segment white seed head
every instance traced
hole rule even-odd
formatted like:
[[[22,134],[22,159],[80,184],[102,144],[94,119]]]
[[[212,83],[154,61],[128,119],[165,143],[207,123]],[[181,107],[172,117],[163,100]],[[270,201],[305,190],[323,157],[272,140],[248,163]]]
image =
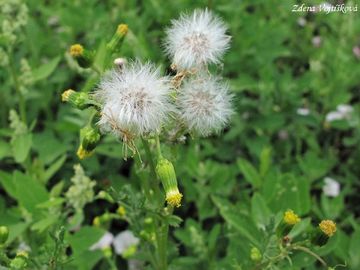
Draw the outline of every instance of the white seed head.
[[[198,77],[185,81],[182,87],[179,91],[178,102],[179,109],[181,113],[181,118],[187,126],[189,130],[193,131],[203,136],[207,136],[212,133],[221,131],[229,121],[230,117],[233,113],[231,101],[232,101],[232,96],[229,92],[229,88],[227,84],[222,82],[217,78],[202,74]]]
[[[138,61],[127,64],[121,72],[113,70],[103,77],[95,94],[102,104],[101,117],[99,123],[100,127],[103,132],[111,132],[122,138],[127,138],[146,134],[147,133],[157,131],[167,118],[168,113],[170,112],[172,107],[169,101],[170,84],[168,79],[164,77],[160,77],[160,72],[151,63],[142,64]]]
[[[227,28],[221,19],[216,16],[206,9],[207,10],[195,10],[192,14],[186,15],[181,15],[179,19],[172,21],[171,27],[166,30],[165,50],[176,67],[181,70],[199,67],[199,66],[211,63],[219,63],[221,58],[225,51],[229,48],[230,36],[226,35]]]

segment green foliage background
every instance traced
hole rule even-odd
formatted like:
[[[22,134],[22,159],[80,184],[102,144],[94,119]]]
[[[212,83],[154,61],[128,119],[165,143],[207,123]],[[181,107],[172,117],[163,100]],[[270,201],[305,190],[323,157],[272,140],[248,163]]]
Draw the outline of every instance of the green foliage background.
[[[65,89],[92,90],[95,82],[88,71],[79,69],[68,53],[69,44],[80,43],[94,50],[105,39],[110,39],[119,23],[129,24],[129,30],[120,56],[152,61],[162,66],[163,72],[169,72],[170,63],[163,54],[161,46],[166,26],[182,12],[208,6],[224,19],[232,36],[231,48],[225,57],[224,64],[220,69],[221,75],[228,79],[235,96],[236,113],[229,128],[220,136],[206,139],[189,139],[184,146],[179,146],[175,167],[185,203],[176,212],[183,220],[179,228],[171,229],[171,269],[251,269],[250,250],[254,245],[263,252],[268,248],[267,240],[273,222],[280,219],[284,210],[291,208],[305,219],[291,234],[292,238],[300,236],[311,223],[315,224],[323,218],[337,221],[338,231],[326,246],[316,251],[331,265],[347,263],[347,269],[360,269],[359,177],[360,173],[359,129],[360,71],[360,58],[353,54],[353,48],[360,45],[360,13],[291,13],[294,1],[257,0],[169,1],[154,0],[104,1],[87,0],[61,1],[27,0],[28,21],[16,34],[18,40],[11,50],[12,67],[5,65],[0,68],[0,170],[0,224],[9,226],[11,249],[14,253],[18,244],[24,241],[31,247],[33,255],[43,262],[54,256],[57,243],[48,235],[69,222],[48,214],[53,198],[59,198],[70,185],[74,164],[80,163],[75,154],[79,142],[78,130],[83,127],[88,115],[88,111],[79,111],[61,103],[60,96]],[[131,162],[122,160],[122,145],[110,136],[96,150],[96,155],[80,162],[88,176],[96,180],[96,191],[112,186],[117,190],[128,184],[135,190],[139,189],[139,177]],[[74,256],[64,269],[105,269],[101,251],[91,252],[87,249],[103,234],[104,230],[91,226],[93,217],[114,209],[113,205],[102,200],[97,200],[85,206],[81,230],[75,233],[66,233],[65,238]],[[23,85],[28,130],[17,135],[9,123],[9,112],[13,109],[17,111],[21,101],[16,94],[16,78],[22,74],[21,59],[26,59],[31,69],[29,82]],[[274,269],[318,269],[315,259],[303,253],[294,254],[292,267],[286,262]],[[325,123],[325,116],[340,104],[351,104],[354,109],[352,119]],[[341,194],[335,198],[326,197],[322,192],[323,178],[329,176],[341,183]],[[126,222],[115,222],[109,228],[115,233],[126,228]],[[297,115],[297,109],[305,107],[311,111],[308,116]],[[312,41],[315,36],[321,36],[321,46],[315,46]],[[307,21],[303,27],[297,22],[301,16]],[[3,48],[7,48],[6,40],[2,38],[0,43]],[[303,1],[310,6],[321,1]],[[350,5],[355,5],[355,1],[346,1]],[[123,265],[124,261],[119,259],[118,264]]]

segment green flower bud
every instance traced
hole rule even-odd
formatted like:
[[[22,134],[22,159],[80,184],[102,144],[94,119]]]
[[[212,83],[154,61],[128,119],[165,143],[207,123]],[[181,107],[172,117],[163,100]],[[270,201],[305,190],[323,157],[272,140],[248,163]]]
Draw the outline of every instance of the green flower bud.
[[[282,220],[278,226],[276,230],[278,237],[284,237],[288,235],[294,226],[295,225],[301,221],[301,219],[291,210],[287,210],[284,214],[284,216]]]
[[[259,250],[258,248],[254,247],[253,247],[250,252],[250,257],[252,261],[257,262],[261,261],[262,257],[262,255]]]
[[[87,68],[91,67],[92,64],[94,59],[94,53],[83,48],[83,46],[79,44],[75,44],[70,47],[70,53],[72,57],[76,60],[80,67]]]
[[[112,256],[112,251],[111,247],[106,247],[102,249],[102,250],[104,257],[109,258],[113,257]]]
[[[17,269],[15,270],[25,269],[27,266],[28,257],[28,253],[24,251],[19,251],[16,256],[10,263],[10,269]]]
[[[4,226],[0,226],[0,245],[4,244],[7,240],[9,235],[9,231],[8,227]]]
[[[168,204],[174,207],[180,207],[181,205],[181,200],[183,196],[179,191],[178,189],[176,175],[174,168],[171,162],[166,159],[162,158],[158,161],[156,168],[156,172],[158,176],[161,181],[163,186],[166,193],[166,200]]]
[[[95,149],[95,148],[98,144],[100,140],[101,136],[98,129],[91,126],[86,126],[80,130],[80,134],[81,144],[83,148],[87,151],[91,151]]]
[[[128,25],[126,24],[119,24],[115,33],[110,41],[107,45],[108,49],[112,52],[113,52],[119,49],[121,46],[127,33],[128,33]]]
[[[336,225],[333,221],[329,220],[324,220],[320,222],[318,227],[313,231],[311,238],[311,242],[315,245],[322,246],[326,244],[330,237],[332,237],[335,233],[337,229],[336,230]]]
[[[67,89],[69,90],[64,91],[61,96],[63,102],[67,102],[71,104],[73,106],[77,108],[82,110],[91,106],[92,106],[91,102],[87,93],[81,92],[77,92],[71,89]]]
[[[122,257],[125,259],[127,259],[133,256],[133,254],[134,256],[137,250],[137,245],[132,245],[130,246],[125,250],[124,251],[122,254]]]

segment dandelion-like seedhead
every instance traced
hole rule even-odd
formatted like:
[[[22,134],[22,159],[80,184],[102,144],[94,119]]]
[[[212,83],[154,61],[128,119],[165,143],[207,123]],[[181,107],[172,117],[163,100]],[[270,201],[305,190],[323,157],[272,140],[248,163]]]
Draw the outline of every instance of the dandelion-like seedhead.
[[[169,95],[170,91],[169,80],[165,77],[160,77],[160,72],[151,63],[141,64],[138,60],[129,64],[121,71],[114,70],[105,75],[101,81],[95,95],[102,103],[101,116],[99,123],[101,130],[105,132],[111,132],[124,139],[124,136],[130,137],[134,137],[152,132],[156,132],[167,119],[168,115],[172,110],[172,106],[169,100]]]
[[[208,10],[195,10],[192,14],[186,15],[181,15],[179,19],[173,20],[170,28],[168,28],[166,32],[167,36],[165,42],[165,50],[171,59],[176,68],[183,70],[186,69],[194,68],[211,63],[219,63],[221,58],[225,51],[229,48],[230,36],[226,35],[227,28],[223,21]]]
[[[227,84],[222,82],[218,78],[203,74],[198,77],[185,81],[182,87],[179,91],[179,95],[177,101],[181,115],[181,119],[185,123],[189,130],[206,137],[212,133],[221,131],[227,124],[233,112],[231,102],[232,96],[229,92],[229,88]]]

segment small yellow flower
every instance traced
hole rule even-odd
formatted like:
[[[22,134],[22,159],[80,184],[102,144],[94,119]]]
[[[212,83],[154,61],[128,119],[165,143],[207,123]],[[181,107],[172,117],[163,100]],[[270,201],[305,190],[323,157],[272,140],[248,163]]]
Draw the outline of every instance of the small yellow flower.
[[[69,90],[64,91],[61,96],[63,102],[67,102],[68,101],[71,94],[75,93],[75,91],[71,89],[67,89]]]
[[[320,222],[319,227],[323,233],[327,235],[329,237],[333,236],[336,231],[336,223],[335,223],[331,220],[324,220]]]
[[[91,156],[93,153],[93,151],[88,151],[81,146],[83,145],[80,145],[77,152],[77,155],[81,160]]]
[[[172,190],[166,193],[166,199],[167,203],[174,207],[180,207],[181,205],[181,201],[183,196],[179,191],[178,189],[174,189],[176,190]]]
[[[126,24],[119,24],[117,29],[116,33],[123,36],[127,34],[128,30],[128,25]]]
[[[79,44],[75,44],[70,47],[70,52],[71,56],[76,57],[81,56],[83,54],[84,50],[83,46]]]
[[[285,223],[290,225],[294,225],[300,222],[302,220],[291,210],[287,210],[284,215],[284,218],[283,219]]]
[[[117,214],[118,213],[120,217],[124,217],[126,214],[126,210],[123,206],[119,206],[117,210]]]

